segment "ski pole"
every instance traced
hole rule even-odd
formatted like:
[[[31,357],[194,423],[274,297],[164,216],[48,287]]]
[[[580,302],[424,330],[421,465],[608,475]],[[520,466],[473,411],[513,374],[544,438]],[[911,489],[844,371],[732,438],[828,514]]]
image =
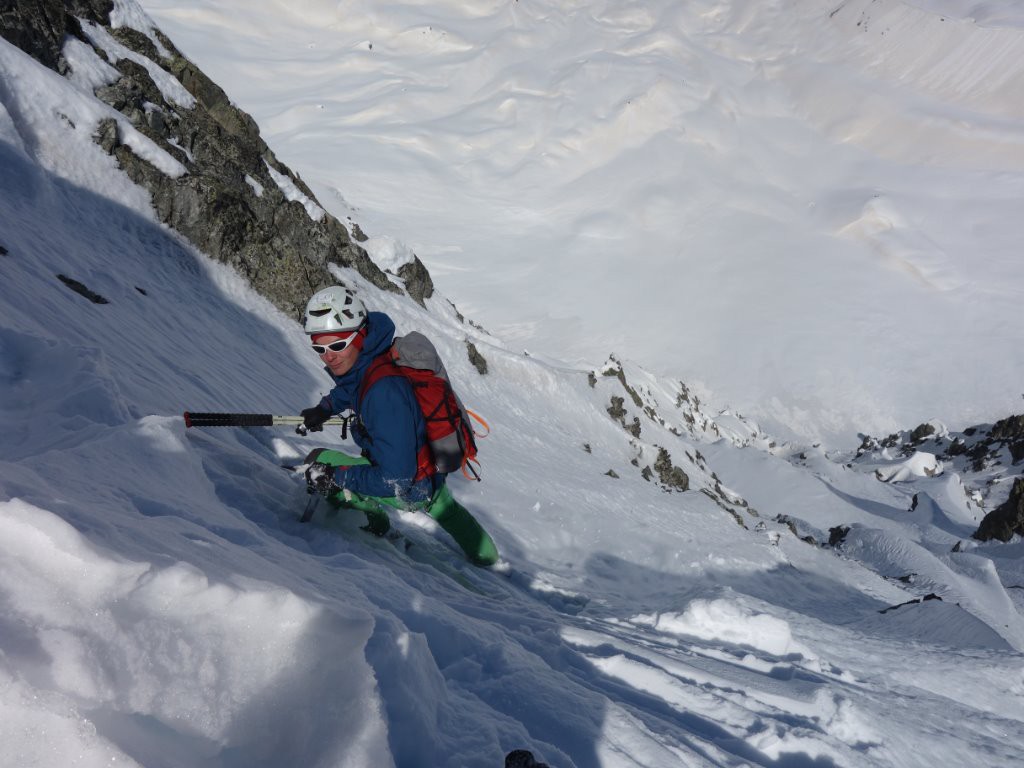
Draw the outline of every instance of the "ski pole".
[[[306,430],[302,425],[304,420],[301,416],[283,416],[268,414],[236,413],[199,413],[185,411],[184,418],[186,427],[241,427],[264,426],[296,426],[299,434],[305,434]],[[346,426],[346,420],[341,418],[332,418],[324,422],[325,426],[333,425]]]

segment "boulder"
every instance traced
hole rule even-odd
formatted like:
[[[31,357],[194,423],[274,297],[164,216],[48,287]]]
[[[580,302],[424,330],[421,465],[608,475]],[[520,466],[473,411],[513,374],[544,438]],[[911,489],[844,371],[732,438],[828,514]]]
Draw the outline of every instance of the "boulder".
[[[988,541],[995,539],[1005,542],[1009,541],[1015,534],[1024,536],[1024,478],[1018,477],[1014,482],[1009,498],[1001,505],[984,517],[977,531],[971,537],[981,541]]]

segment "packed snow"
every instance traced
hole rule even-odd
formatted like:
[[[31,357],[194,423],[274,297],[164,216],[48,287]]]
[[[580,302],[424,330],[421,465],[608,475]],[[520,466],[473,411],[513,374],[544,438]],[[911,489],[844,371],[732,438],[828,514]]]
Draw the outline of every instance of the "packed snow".
[[[318,508],[310,524],[297,522],[309,499],[297,464],[316,445],[352,450],[335,429],[303,438],[284,428],[185,429],[183,410],[293,413],[315,402],[329,384],[299,325],[157,222],[147,200],[91,138],[100,120],[114,116],[127,137],[132,126],[89,95],[105,72],[76,47],[83,71],[63,79],[0,39],[0,713],[0,766],[499,766],[510,749],[528,749],[552,767],[1015,765],[1024,747],[1024,542],[972,542],[982,509],[1005,497],[1005,481],[990,486],[921,455],[872,455],[859,461],[829,446],[787,444],[735,410],[712,409],[685,373],[760,395],[771,390],[740,362],[754,346],[723,328],[718,307],[746,295],[733,320],[786,334],[796,321],[809,327],[785,343],[785,364],[807,373],[806,353],[845,326],[842,305],[824,322],[810,319],[805,291],[834,303],[822,280],[838,282],[864,314],[853,327],[870,337],[888,299],[933,328],[923,339],[891,313],[874,345],[895,365],[866,382],[898,391],[941,340],[943,365],[910,395],[934,395],[949,424],[976,407],[992,422],[998,404],[985,387],[1012,382],[1014,330],[1005,311],[1023,284],[1009,256],[1015,220],[1003,222],[1019,172],[902,165],[851,142],[824,151],[824,130],[810,113],[798,120],[753,73],[779,65],[770,36],[800,30],[811,5],[796,2],[788,29],[761,29],[761,4],[608,4],[583,13],[576,4],[389,5],[173,3],[146,3],[172,39],[257,116],[277,154],[296,167],[333,214],[344,199],[327,193],[329,175],[391,265],[415,253],[432,262],[441,291],[423,308],[340,269],[336,274],[405,331],[422,330],[436,343],[465,401],[493,426],[481,445],[484,482],[451,478],[452,491],[492,533],[504,557],[494,569],[475,569],[426,515],[396,512],[397,542],[362,533],[359,516]],[[803,146],[832,206],[863,209],[833,175],[847,161],[900,186],[902,211],[924,206],[932,216],[896,227],[896,239],[992,228],[988,262],[944,262],[974,300],[944,289],[962,322],[955,334],[922,298],[908,300],[895,278],[824,232],[795,234],[793,196],[777,200],[786,153]],[[639,336],[624,363],[615,329],[587,316],[587,291],[601,290],[605,240],[643,252],[680,237],[683,250],[753,240],[790,256],[777,262],[692,263],[666,281],[652,265],[646,300],[634,303],[625,273],[616,271],[630,313],[656,313],[663,302],[687,312],[642,338],[693,345],[684,362],[644,370]],[[634,136],[624,113],[564,115],[536,78],[553,74],[593,111],[632,95],[668,58],[683,68],[644,91]],[[701,155],[652,130],[690,109],[686,132],[704,130],[703,191],[680,209],[669,180]],[[763,407],[825,427],[824,405],[853,420],[860,404],[844,387],[822,388],[823,406],[778,394]],[[605,185],[664,140],[663,195],[644,184]],[[263,87],[264,106],[291,89],[294,111],[264,116],[228,73],[230,61]],[[940,215],[967,173],[986,184],[962,225]],[[685,493],[640,473],[659,460],[662,447],[690,478]],[[449,93],[404,55],[458,57]],[[972,397],[961,397],[962,337],[987,364]],[[561,285],[578,278],[560,322],[529,306]],[[830,246],[836,272],[810,270],[812,241]],[[339,123],[318,125],[303,106],[313,92]],[[119,22],[152,29],[141,9],[117,0]],[[564,234],[585,219],[594,265],[573,267],[585,229]],[[975,4],[1002,35],[1015,28],[993,4]],[[304,33],[304,45],[255,48],[259,39]],[[302,166],[315,152],[348,164],[334,172]],[[567,64],[614,37],[622,52]],[[545,163],[577,180],[547,188]],[[466,340],[488,359],[486,376],[469,363]],[[95,304],[57,276],[81,282],[108,302]],[[471,202],[458,226],[433,214]],[[930,91],[892,79],[890,98]],[[712,110],[679,98],[679,84],[716,105]],[[131,148],[158,158],[160,150],[139,134]],[[848,528],[841,546],[823,547],[835,527]],[[577,347],[601,365],[557,355]],[[549,258],[554,241],[565,245],[566,265]],[[789,275],[791,293],[762,297]],[[495,332],[461,321],[445,294],[467,315]],[[733,157],[724,170],[707,159],[716,151]],[[476,77],[492,78],[495,89],[472,92]],[[732,204],[714,216],[707,205],[715,196]],[[718,364],[703,371],[704,352],[717,348]],[[518,94],[510,105],[492,98],[507,88]],[[631,75],[616,81],[612,57]]]

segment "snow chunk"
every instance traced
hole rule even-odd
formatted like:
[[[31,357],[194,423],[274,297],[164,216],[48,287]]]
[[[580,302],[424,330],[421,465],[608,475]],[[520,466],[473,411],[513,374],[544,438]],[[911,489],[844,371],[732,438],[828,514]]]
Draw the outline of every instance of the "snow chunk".
[[[325,215],[324,209],[302,192],[290,177],[277,171],[265,161],[264,162],[271,176],[287,200],[300,202],[306,210],[308,215],[315,221],[320,221]]]
[[[788,622],[766,614],[756,614],[735,602],[723,599],[711,600],[698,599],[691,602],[682,614],[669,612],[650,615],[639,615],[631,619],[631,623],[649,626],[667,634],[694,636],[704,640],[716,640],[751,647],[776,656],[784,656],[795,653],[807,658],[816,658],[808,649],[794,640]]]
[[[910,457],[904,461],[891,464],[887,466],[876,468],[875,475],[878,479],[884,482],[902,482],[917,477],[934,477],[943,473],[943,465],[934,454],[923,452],[916,452]]]
[[[83,92],[90,96],[94,95],[95,89],[114,83],[121,77],[121,73],[98,55],[93,48],[76,38],[68,36],[63,47],[62,52],[70,68],[67,78]]]
[[[374,263],[383,270],[387,272],[396,273],[404,265],[412,262],[415,257],[414,252],[405,244],[389,236],[381,236],[369,239],[361,244],[370,256]]]
[[[155,33],[156,26],[143,10],[141,6],[132,0],[114,0],[114,6],[110,13],[110,23],[113,28],[128,27],[146,35],[153,43],[161,57],[168,58],[172,55],[164,46]]]
[[[103,28],[87,20],[79,19],[83,31],[93,44],[105,51],[115,62],[127,58],[139,64],[145,68],[167,102],[190,110],[196,103],[195,99],[176,78],[149,59],[132,51],[120,43]]]
[[[147,161],[167,176],[173,178],[179,178],[188,172],[185,166],[176,159],[134,128],[127,121],[119,120],[119,128],[122,133],[120,137],[121,143],[128,147],[140,158]]]
[[[250,186],[257,197],[262,197],[264,192],[264,186],[250,175],[246,174],[244,178],[246,183]]]
[[[304,691],[314,700],[324,700],[341,689],[350,696],[335,712],[342,728],[349,731],[339,743],[360,743],[358,764],[375,764],[370,755],[384,752],[385,728],[375,712],[374,680],[362,654],[374,622],[360,611],[326,614],[321,608],[282,588],[238,576],[217,583],[197,567],[182,562],[159,566],[127,561],[95,546],[58,516],[18,499],[0,504],[0,597],[9,626],[20,627],[18,636],[0,632],[0,660],[27,647],[38,646],[39,679],[48,680],[47,698],[70,698],[93,719],[152,718],[166,728],[224,743],[224,747],[259,753],[277,749],[273,764],[294,764],[283,753],[293,748],[260,724],[283,719],[287,730],[294,691]],[[7,754],[33,754],[33,731],[6,733],[6,716],[0,728]],[[98,747],[80,735],[66,734],[64,748]],[[330,648],[330,653],[310,655],[309,648]],[[0,691],[7,687],[0,666]],[[62,707],[50,705],[46,709],[58,713]]]

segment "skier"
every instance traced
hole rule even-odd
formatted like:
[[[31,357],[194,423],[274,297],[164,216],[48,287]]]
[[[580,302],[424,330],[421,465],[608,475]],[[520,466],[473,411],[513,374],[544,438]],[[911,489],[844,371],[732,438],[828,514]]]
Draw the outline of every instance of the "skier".
[[[378,379],[363,393],[364,378],[373,360],[390,350],[395,334],[395,323],[383,312],[368,312],[360,299],[349,289],[337,285],[317,292],[307,303],[304,328],[336,386],[317,405],[301,411],[305,429],[318,432],[332,415],[353,411],[349,421],[353,438],[362,451],[362,456],[354,457],[338,451],[319,449],[310,454],[306,477],[312,487],[337,506],[361,510],[368,516],[364,530],[381,537],[391,529],[387,508],[423,509],[456,540],[470,561],[479,566],[491,566],[499,559],[495,543],[473,516],[452,497],[444,474],[437,472],[430,458],[425,419],[409,381],[400,375]]]

